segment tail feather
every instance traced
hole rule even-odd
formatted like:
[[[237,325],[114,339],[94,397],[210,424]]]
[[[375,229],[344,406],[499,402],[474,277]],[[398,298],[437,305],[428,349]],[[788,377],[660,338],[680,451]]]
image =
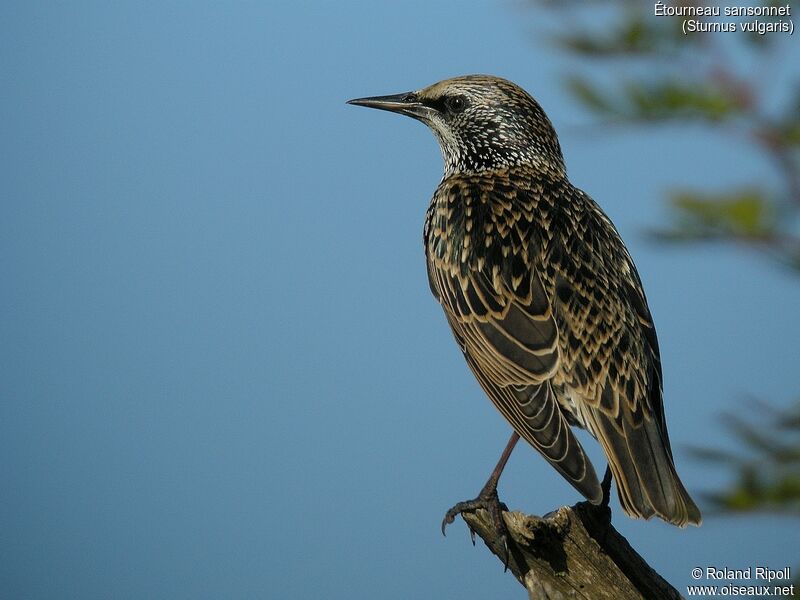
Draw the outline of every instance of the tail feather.
[[[610,420],[598,414],[599,418],[595,418],[591,428],[605,451],[614,480],[617,484],[617,489],[621,504],[626,513],[634,517],[648,519],[655,514],[652,508],[648,504],[633,463],[630,459],[629,452],[624,438],[618,434]]]
[[[687,524],[699,525],[702,520],[699,509],[691,498],[677,475],[669,450],[668,442],[663,441],[661,431],[654,419],[645,418],[638,427],[623,419],[621,423],[613,421],[609,416],[599,411],[592,410],[590,418],[593,431],[604,449],[617,486],[620,502],[624,511],[632,517],[648,519],[655,515],[670,523],[684,528]]]

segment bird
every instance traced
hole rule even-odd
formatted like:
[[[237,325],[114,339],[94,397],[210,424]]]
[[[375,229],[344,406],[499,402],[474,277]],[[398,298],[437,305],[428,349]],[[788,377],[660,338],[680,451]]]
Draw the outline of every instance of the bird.
[[[508,542],[497,487],[502,471],[520,436],[592,504],[607,506],[613,478],[622,510],[635,519],[656,517],[680,527],[701,524],[701,514],[676,472],[665,418],[660,353],[654,324],[638,271],[618,231],[599,205],[586,193],[570,183],[556,130],[538,102],[527,92],[507,79],[486,75],[466,75],[444,80],[416,91],[348,100],[349,104],[394,112],[421,121],[434,133],[442,154],[445,170],[426,213],[423,235],[428,281],[468,365],[484,392],[514,430],[494,470],[476,499],[458,503],[445,514],[441,532],[461,513],[486,508],[498,533]],[[609,464],[602,484],[571,427],[585,428],[599,443]]]

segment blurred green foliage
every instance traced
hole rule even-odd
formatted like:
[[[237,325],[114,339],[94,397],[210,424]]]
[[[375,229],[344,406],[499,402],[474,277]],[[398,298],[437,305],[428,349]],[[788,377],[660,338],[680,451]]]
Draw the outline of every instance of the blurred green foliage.
[[[572,93],[588,108],[599,114],[631,122],[648,122],[672,120],[705,120],[715,122],[720,121],[744,109],[738,99],[731,97],[720,87],[708,82],[693,84],[667,79],[656,82],[626,81],[619,84],[620,93],[613,95],[607,93],[584,78],[574,77],[566,82]]]
[[[667,241],[675,241],[709,239],[745,238],[753,240],[769,242],[776,226],[772,203],[755,188],[726,193],[718,196],[711,194],[701,195],[695,192],[677,192],[670,194],[672,226],[670,228],[653,232],[654,236]]]
[[[652,127],[666,122],[704,127],[710,135],[723,136],[753,159],[772,165],[766,177],[744,187],[732,185],[726,189],[681,189],[666,193],[667,223],[650,233],[652,239],[669,243],[733,243],[757,250],[789,268],[789,272],[800,277],[800,75],[796,70],[791,81],[780,79],[777,88],[763,71],[782,61],[781,44],[791,40],[787,34],[706,33],[682,34],[682,17],[654,16],[654,2],[635,0],[529,0],[538,6],[537,22],[547,17],[556,21],[552,41],[575,59],[574,72],[566,76],[565,85],[572,95],[602,126]],[[772,512],[800,518],[800,398],[788,409],[778,409],[762,402],[723,416],[723,423],[731,433],[737,452],[692,448],[695,458],[726,467],[733,476],[731,485],[706,495],[706,506],[719,513]],[[728,6],[723,3],[706,4],[685,0],[678,2],[664,1],[667,6]],[[785,5],[788,0],[771,0],[763,5]],[[745,73],[736,67],[742,64],[750,65]],[[614,82],[608,84],[608,73],[614,73]],[[776,97],[786,100],[776,108]],[[719,21],[725,17],[707,17]]]
[[[732,414],[724,416],[724,423],[737,441],[737,453],[698,447],[690,449],[697,459],[730,468],[737,476],[734,484],[723,490],[705,495],[707,500],[719,512],[777,512],[800,518],[800,401],[788,409],[779,410],[766,403],[754,401],[751,410],[745,411],[747,419]]]
[[[655,126],[666,122],[706,127],[711,135],[726,136],[745,153],[773,165],[770,178],[749,185],[720,190],[683,189],[668,194],[668,225],[651,233],[655,239],[665,242],[732,242],[756,248],[800,275],[800,74],[777,90],[766,85],[762,66],[781,61],[781,43],[791,39],[787,34],[705,33],[682,34],[682,16],[655,16],[654,3],[637,0],[602,1],[594,0],[533,0],[557,26],[547,30],[554,44],[579,61],[564,82],[575,99],[602,124],[635,127]],[[669,7],[707,5],[687,0],[663,3]],[[763,2],[772,6],[785,5],[786,0]],[[691,17],[722,22],[725,17]],[[785,100],[780,107],[774,107],[776,95]],[[782,17],[760,17],[761,21],[778,20]],[[609,84],[608,72],[614,73],[614,80]],[[728,18],[736,22],[753,18]],[[742,64],[748,65],[747,70],[734,68]],[[602,66],[602,80],[595,75]]]

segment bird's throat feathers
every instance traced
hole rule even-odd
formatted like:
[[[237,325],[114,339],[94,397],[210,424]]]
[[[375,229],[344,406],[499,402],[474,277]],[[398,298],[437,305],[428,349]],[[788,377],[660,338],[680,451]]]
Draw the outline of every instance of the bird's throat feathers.
[[[443,178],[460,174],[474,174],[526,165],[539,173],[564,177],[566,169],[560,151],[553,153],[551,148],[543,148],[518,137],[505,137],[502,126],[495,129],[485,128],[477,134],[465,136],[462,131],[454,131],[435,122],[429,124],[438,142],[444,163]]]

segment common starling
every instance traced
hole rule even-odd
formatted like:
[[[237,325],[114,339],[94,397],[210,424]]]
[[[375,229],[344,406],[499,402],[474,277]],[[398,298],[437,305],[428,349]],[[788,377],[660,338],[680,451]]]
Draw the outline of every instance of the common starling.
[[[498,464],[477,499],[457,504],[446,514],[442,529],[461,512],[487,507],[499,533],[505,534],[496,486],[508,457],[520,435],[593,504],[608,502],[609,470],[615,480],[622,509],[633,518],[657,517],[681,527],[702,522],[700,512],[676,474],[662,403],[662,371],[655,329],[638,272],[616,228],[592,198],[569,182],[556,132],[540,105],[520,87],[504,79],[479,74],[447,79],[415,92],[350,100],[351,104],[391,111],[413,117],[428,126],[438,139],[444,161],[444,174],[427,211],[424,229],[424,244],[430,288],[442,307],[460,349],[480,385],[515,430]],[[585,428],[601,444],[609,464],[603,486],[569,425]]]

